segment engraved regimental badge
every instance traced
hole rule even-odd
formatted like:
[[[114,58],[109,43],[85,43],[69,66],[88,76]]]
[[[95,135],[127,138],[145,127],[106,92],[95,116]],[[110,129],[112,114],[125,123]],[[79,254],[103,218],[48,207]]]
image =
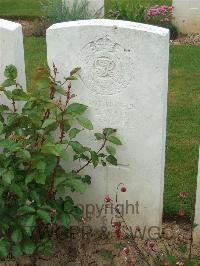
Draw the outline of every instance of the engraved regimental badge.
[[[112,41],[108,36],[104,36],[88,43],[82,48],[80,56],[81,70],[81,78],[84,83],[90,90],[96,94],[107,95],[114,95],[124,91],[122,90],[127,87],[130,81],[132,68],[133,64],[131,62],[131,51],[125,49],[117,43]]]

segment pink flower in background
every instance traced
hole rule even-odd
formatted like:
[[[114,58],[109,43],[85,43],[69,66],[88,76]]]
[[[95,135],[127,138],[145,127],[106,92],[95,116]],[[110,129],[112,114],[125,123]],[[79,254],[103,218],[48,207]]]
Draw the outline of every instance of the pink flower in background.
[[[155,23],[171,22],[170,21],[172,20],[173,14],[172,12],[173,8],[172,6],[162,5],[156,5],[149,7],[146,11],[146,18],[149,22],[149,20]]]

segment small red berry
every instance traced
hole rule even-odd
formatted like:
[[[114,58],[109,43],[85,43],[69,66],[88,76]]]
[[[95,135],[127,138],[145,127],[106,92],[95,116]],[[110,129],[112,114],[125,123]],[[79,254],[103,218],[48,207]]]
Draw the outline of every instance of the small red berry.
[[[119,228],[115,229],[114,234],[115,236],[118,240],[121,239],[122,234],[121,229],[117,229]]]
[[[185,215],[185,212],[183,208],[181,208],[178,213],[179,216],[181,217]]]
[[[108,203],[112,201],[111,197],[109,196],[111,195],[105,195],[104,200],[107,204]]]
[[[171,266],[169,262],[167,261],[163,263],[163,266]]]
[[[130,250],[129,247],[125,247],[124,246],[123,251],[125,254],[129,254]]]
[[[187,192],[183,191],[179,193],[179,196],[182,198],[186,198],[187,196]]]
[[[50,215],[53,216],[55,215],[56,211],[55,209],[51,208],[50,211]]]
[[[88,220],[87,222],[87,219],[82,217],[81,221],[82,221],[83,224],[87,224]]]
[[[127,191],[126,187],[122,186],[124,187],[121,187],[121,192],[126,192]]]

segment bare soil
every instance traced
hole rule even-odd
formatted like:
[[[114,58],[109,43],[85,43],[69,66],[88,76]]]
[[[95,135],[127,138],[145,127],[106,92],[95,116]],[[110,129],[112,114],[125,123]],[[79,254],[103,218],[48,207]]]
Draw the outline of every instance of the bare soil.
[[[38,254],[30,257],[25,256],[15,260],[9,260],[0,262],[0,266],[66,266],[64,265],[73,266],[85,266],[89,265],[96,266],[126,265],[130,266],[139,265],[146,265],[134,246],[133,241],[129,238],[125,237],[119,241],[110,233],[106,235],[101,233],[96,232],[88,235],[81,233],[73,235],[73,237],[69,237],[69,231],[60,229],[57,234],[53,236],[54,248],[53,256],[50,257]],[[187,245],[189,251],[191,236],[190,229],[190,225],[186,223],[182,224],[178,224],[175,222],[168,222],[163,225],[163,233],[161,238],[157,240],[143,240],[137,237],[136,242],[139,248],[146,252],[147,256],[153,255],[154,257],[158,255],[162,257],[165,252],[166,248],[175,254],[177,261],[182,261],[184,262],[188,255],[188,251],[184,254],[180,252],[180,245]],[[193,256],[200,256],[200,245],[193,245],[192,252]],[[128,247],[130,251],[128,255],[124,254],[123,247]],[[112,256],[105,256],[105,250],[109,250]],[[150,265],[154,266],[156,264],[151,261]],[[200,262],[195,265],[200,266]]]

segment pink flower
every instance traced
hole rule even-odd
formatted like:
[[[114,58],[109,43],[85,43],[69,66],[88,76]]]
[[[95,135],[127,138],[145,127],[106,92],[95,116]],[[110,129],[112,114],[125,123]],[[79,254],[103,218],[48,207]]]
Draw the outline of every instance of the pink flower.
[[[184,262],[182,262],[180,261],[175,264],[178,266],[184,266],[185,265]]]
[[[125,247],[124,246],[123,251],[125,254],[129,254],[130,250],[129,247]]]
[[[111,199],[110,195],[106,194],[108,195],[105,195],[104,200],[107,204],[108,203],[112,201],[112,197]]]

